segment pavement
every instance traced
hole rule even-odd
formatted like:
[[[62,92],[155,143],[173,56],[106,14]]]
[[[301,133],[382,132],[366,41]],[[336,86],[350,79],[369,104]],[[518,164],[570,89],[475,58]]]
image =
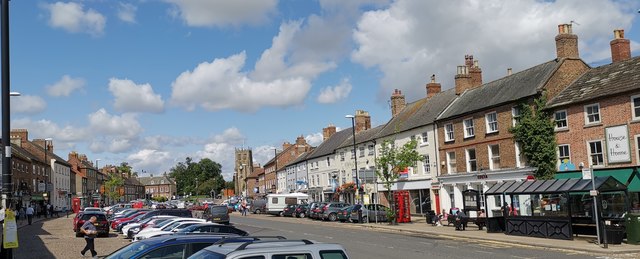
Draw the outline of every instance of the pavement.
[[[594,253],[621,254],[640,253],[640,245],[632,245],[624,243],[619,245],[613,245],[609,244],[607,249],[602,246],[595,243],[597,237],[593,236],[574,236],[574,240],[564,240],[540,238],[519,236],[507,235],[503,233],[487,233],[486,230],[479,230],[477,226],[473,224],[469,224],[465,231],[456,231],[454,226],[434,226],[426,223],[426,219],[412,218],[412,223],[400,223],[396,225],[390,225],[386,223],[353,224],[361,227],[384,231],[393,231],[415,235],[438,236],[464,240],[471,242],[478,240],[489,241],[529,246],[533,246],[546,249],[560,250],[579,251]]]
[[[57,217],[54,214],[54,217],[48,217],[46,218],[42,216],[40,217],[33,217],[32,221],[32,225],[33,223],[42,221],[49,220],[57,218],[61,217],[66,217],[66,214],[59,214],[59,216]],[[23,227],[28,225],[28,221],[25,216],[25,218],[24,218],[17,220],[17,228],[19,229]],[[74,214],[69,214],[69,217],[72,218],[76,215]]]

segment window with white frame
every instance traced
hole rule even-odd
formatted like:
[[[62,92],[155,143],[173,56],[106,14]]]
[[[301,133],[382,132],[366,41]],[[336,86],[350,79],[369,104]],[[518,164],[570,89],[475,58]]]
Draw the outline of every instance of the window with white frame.
[[[445,141],[454,141],[454,128],[453,124],[450,123],[445,125]]]
[[[456,168],[456,156],[455,151],[451,152],[447,152],[447,157],[446,155],[447,163],[447,173],[452,174],[450,173],[455,173],[457,169]]]
[[[411,135],[410,138],[411,141],[416,141],[416,135]]]
[[[340,161],[345,161],[345,152],[340,152]]]
[[[330,159],[328,156],[326,159],[326,163],[327,167],[330,167],[331,166]]]
[[[589,150],[590,162],[592,166],[595,166],[604,165],[604,157],[602,145],[602,141],[598,140],[599,141],[594,141],[588,142],[589,146]]]
[[[499,145],[490,145],[488,146],[489,158],[489,165],[491,170],[497,169],[501,168],[500,163],[500,149]]]
[[[359,148],[358,146],[359,153],[359,157],[364,157],[365,155],[365,148],[364,146],[360,146]]]
[[[595,103],[597,104],[593,104],[584,106],[585,120],[585,124],[588,124],[599,123],[600,121],[599,104]]]
[[[466,119],[463,121],[464,129],[464,137],[466,138],[473,137],[474,135],[474,125],[473,118],[468,118],[470,119]]]
[[[520,122],[521,113],[520,106],[515,106],[513,107],[512,108],[512,125],[515,126]]]
[[[570,162],[570,146],[566,144],[564,144],[558,146],[558,155],[559,163],[562,164],[566,162]]]
[[[352,159],[355,158],[355,149],[351,149],[351,157]]]
[[[561,111],[556,111],[554,116],[555,124],[555,128],[558,129],[565,129],[568,127],[567,116],[567,111],[565,110],[559,110]]]
[[[420,145],[426,145],[430,144],[428,142],[428,132],[425,132],[421,133],[421,138]]]
[[[640,120],[640,95],[636,95],[631,97],[632,119],[635,120]]]
[[[430,162],[430,158],[428,154],[423,156],[423,170],[424,174],[430,174],[430,169],[431,165]]]
[[[498,132],[498,125],[497,118],[497,114],[496,112],[492,112],[485,115],[487,133],[491,133]]]
[[[476,153],[475,149],[467,149],[466,152],[466,160],[467,172],[470,172],[477,171],[477,166]]]
[[[369,156],[374,155],[374,151],[375,149],[373,144],[369,144],[371,145],[368,145],[368,154]]]

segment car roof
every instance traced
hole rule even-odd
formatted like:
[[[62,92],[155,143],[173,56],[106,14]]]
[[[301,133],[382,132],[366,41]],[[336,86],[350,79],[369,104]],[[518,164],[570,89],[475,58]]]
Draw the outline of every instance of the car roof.
[[[204,223],[200,223],[192,226],[224,226],[233,227],[235,226],[231,226],[217,223],[205,222],[207,223],[202,222]]]
[[[105,212],[97,211],[85,211],[81,213],[84,215],[105,215],[106,217],[106,213]]]
[[[257,240],[245,242],[238,242],[238,240],[233,241],[233,238],[226,238],[226,239],[204,249],[208,251],[228,255],[238,251],[245,251],[256,252],[256,250],[263,253],[276,252],[286,252],[286,250],[309,250],[310,248],[314,248],[318,250],[345,250],[340,244],[319,243],[315,243],[312,241],[303,239],[291,240]],[[244,239],[248,237],[240,237]],[[224,242],[228,240],[229,243]]]

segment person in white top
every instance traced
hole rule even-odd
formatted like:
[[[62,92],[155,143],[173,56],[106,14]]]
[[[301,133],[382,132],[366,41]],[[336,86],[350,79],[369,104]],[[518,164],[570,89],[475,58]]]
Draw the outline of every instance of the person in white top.
[[[34,210],[31,206],[30,204],[26,210],[26,213],[28,221],[28,224],[31,225],[32,223],[33,216],[34,212]]]

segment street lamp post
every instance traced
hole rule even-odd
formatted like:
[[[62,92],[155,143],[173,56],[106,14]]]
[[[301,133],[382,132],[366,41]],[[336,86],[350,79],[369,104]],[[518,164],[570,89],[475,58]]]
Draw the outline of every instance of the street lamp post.
[[[275,167],[274,171],[275,173],[276,185],[274,186],[277,186],[277,177],[278,163],[277,152],[277,148],[274,148],[274,153]],[[266,191],[266,172],[265,174],[265,193]]]
[[[2,109],[2,141],[3,150],[2,163],[2,200],[4,204],[2,209],[9,208],[13,208],[11,200],[12,190],[11,159],[10,124],[10,100],[11,94],[10,89],[9,34],[9,0],[2,0],[0,10],[0,31],[1,37],[0,41],[1,63],[1,89],[0,93],[2,101],[1,107]],[[13,248],[9,248],[0,250],[0,258],[13,258]]]
[[[53,198],[53,195],[51,195],[52,190],[49,190],[49,186],[51,185],[53,176],[51,175],[51,171],[49,170],[51,166],[51,164],[47,157],[49,148],[49,146],[48,142],[54,140],[51,138],[45,138],[44,141],[44,150],[45,148],[44,155],[44,160],[46,165],[45,170],[45,191],[48,195],[50,200],[47,202],[50,204]],[[46,218],[46,214],[45,212],[45,216]]]
[[[244,181],[244,187],[243,185],[244,192],[243,196],[248,196],[247,187],[247,180],[246,169],[247,165],[243,163],[244,164],[241,164],[242,176]]]
[[[354,161],[354,165],[356,181],[356,191],[357,191],[359,195],[358,202],[363,205],[363,193],[360,189],[360,184],[358,172],[357,154],[356,151],[356,141],[355,120],[355,116],[351,115],[346,115],[345,118],[347,118],[351,119],[352,125],[353,150]],[[362,223],[362,210],[358,210],[358,222]]]
[[[195,188],[196,195],[197,197],[198,193],[198,179],[196,176],[195,180],[196,184],[196,190]]]

